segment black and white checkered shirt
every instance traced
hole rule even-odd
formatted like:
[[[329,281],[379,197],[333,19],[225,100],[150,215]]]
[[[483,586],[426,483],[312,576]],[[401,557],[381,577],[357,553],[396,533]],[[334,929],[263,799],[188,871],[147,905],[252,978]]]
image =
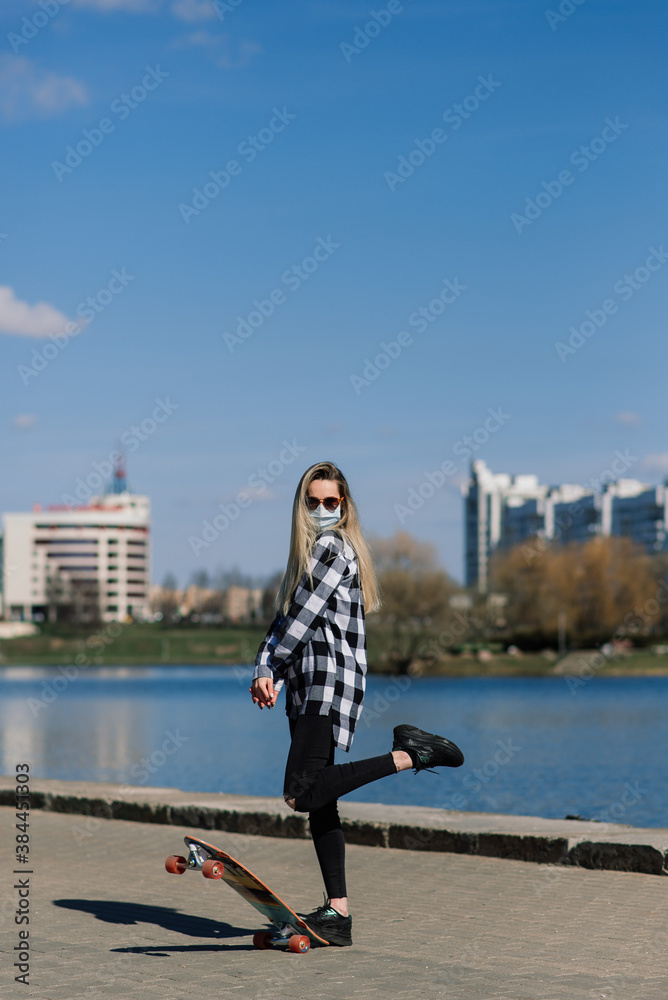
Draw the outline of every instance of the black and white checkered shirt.
[[[286,713],[294,719],[307,710],[322,715],[332,714],[334,740],[338,747],[349,751],[357,720],[361,712],[366,680],[366,642],[363,604],[357,560],[350,543],[334,530],[326,529],[316,539],[309,566],[299,582],[291,605],[286,616],[277,615],[258,651],[253,678],[272,677],[276,686],[286,682]]]

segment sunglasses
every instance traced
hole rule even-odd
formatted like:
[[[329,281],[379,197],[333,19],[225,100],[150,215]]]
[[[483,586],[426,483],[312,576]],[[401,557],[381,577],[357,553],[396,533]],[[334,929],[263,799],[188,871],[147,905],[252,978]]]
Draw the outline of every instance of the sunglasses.
[[[319,506],[322,503],[326,510],[332,512],[336,510],[344,498],[330,497],[321,500],[314,497],[306,496],[305,500],[307,508],[311,511],[315,511]]]

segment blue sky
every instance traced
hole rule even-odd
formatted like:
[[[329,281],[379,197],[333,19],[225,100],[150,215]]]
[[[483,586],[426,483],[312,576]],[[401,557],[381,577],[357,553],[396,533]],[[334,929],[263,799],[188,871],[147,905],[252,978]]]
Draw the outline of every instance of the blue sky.
[[[286,559],[291,496],[305,466],[329,458],[345,470],[368,532],[387,536],[400,527],[435,545],[448,572],[462,578],[462,483],[467,473],[465,436],[475,437],[478,456],[496,471],[536,472],[544,482],[586,482],[611,466],[617,449],[629,457],[628,476],[659,483],[668,472],[665,415],[666,188],[665,7],[659,2],[421,2],[298,2],[178,0],[43,0],[43,4],[4,0],[0,30],[0,119],[3,129],[0,304],[2,468],[0,511],[61,502],[124,442],[131,486],[153,499],[155,582],[171,570],[183,584],[194,570],[237,566],[256,575],[279,569]],[[457,466],[434,495],[401,522],[395,507],[447,460]],[[204,547],[191,541],[245,488],[251,502]],[[490,409],[504,416],[484,429]]]

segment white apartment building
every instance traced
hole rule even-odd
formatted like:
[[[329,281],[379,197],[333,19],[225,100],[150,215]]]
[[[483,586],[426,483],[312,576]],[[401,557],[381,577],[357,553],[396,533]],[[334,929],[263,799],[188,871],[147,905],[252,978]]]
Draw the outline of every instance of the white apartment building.
[[[621,479],[616,482],[608,484],[602,493],[601,526],[602,534],[630,537],[634,542],[645,547],[648,553],[664,551],[668,548],[667,540],[668,510],[668,488],[666,484],[651,487],[636,480]]]
[[[467,586],[476,586],[481,593],[486,593],[488,586],[488,567],[490,555],[503,541],[504,529],[518,538],[534,521],[537,525],[542,517],[542,506],[549,487],[539,485],[537,475],[512,476],[506,473],[492,473],[481,459],[472,462],[470,478],[464,500],[465,542],[465,582]]]
[[[480,593],[487,593],[490,555],[498,548],[510,548],[534,537],[563,542],[584,542],[596,535],[628,537],[651,553],[668,550],[668,485],[651,486],[636,480],[624,479],[605,483],[600,492],[577,484],[554,486],[540,485],[535,475],[511,476],[505,473],[492,473],[481,459],[472,463],[470,478],[464,497],[465,537],[465,578],[467,586],[476,586]]]
[[[12,621],[53,621],[71,618],[80,621],[93,620],[98,617],[105,621],[149,618],[150,548],[150,503],[148,497],[125,491],[91,498],[87,504],[79,507],[52,506],[42,509],[38,504],[30,513],[7,513],[3,515],[2,556],[2,618]]]

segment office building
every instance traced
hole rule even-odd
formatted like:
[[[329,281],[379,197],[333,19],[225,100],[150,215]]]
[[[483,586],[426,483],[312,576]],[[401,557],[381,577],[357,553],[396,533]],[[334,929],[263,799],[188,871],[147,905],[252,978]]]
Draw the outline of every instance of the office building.
[[[596,536],[625,536],[645,548],[649,554],[667,550],[668,485],[651,486],[630,478],[604,483],[600,491],[576,484],[550,486],[539,484],[536,475],[517,475],[491,472],[482,459],[472,462],[470,477],[464,497],[465,551],[465,580],[467,586],[475,586],[482,594],[488,591],[489,558],[496,549],[508,549],[535,538],[559,543],[584,542]]]
[[[78,623],[149,618],[150,546],[150,503],[148,497],[132,494],[122,487],[119,491],[93,497],[83,506],[51,506],[43,509],[38,505],[30,512],[3,514],[2,557],[2,618],[12,621],[52,621],[70,620]]]

